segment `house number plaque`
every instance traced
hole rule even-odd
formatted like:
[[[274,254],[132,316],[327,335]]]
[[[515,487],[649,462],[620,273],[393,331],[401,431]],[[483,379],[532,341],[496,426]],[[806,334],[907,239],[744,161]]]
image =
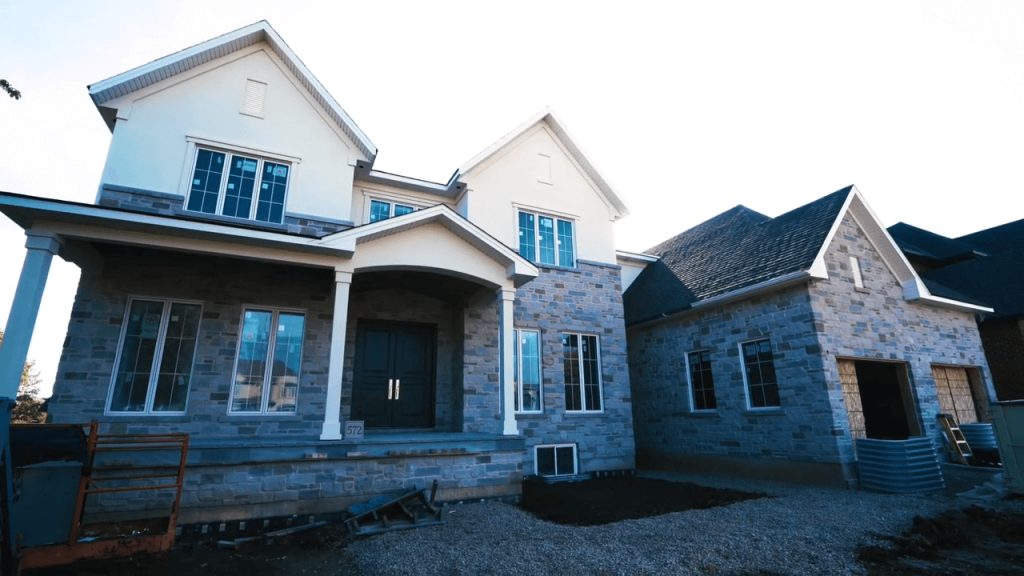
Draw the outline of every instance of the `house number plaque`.
[[[346,421],[345,425],[344,434],[344,439],[363,439],[364,435],[364,421]]]

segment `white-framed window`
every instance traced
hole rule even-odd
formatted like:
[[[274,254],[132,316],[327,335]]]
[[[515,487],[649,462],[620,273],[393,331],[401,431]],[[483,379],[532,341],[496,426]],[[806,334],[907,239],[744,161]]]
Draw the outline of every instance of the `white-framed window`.
[[[397,201],[387,200],[375,198],[371,198],[369,202],[369,215],[368,222],[371,223],[407,214],[419,210],[421,207]]]
[[[282,223],[291,165],[285,161],[264,158],[250,153],[232,152],[197,146],[185,208],[190,211],[252,220],[271,223]]]
[[[200,303],[150,298],[129,298],[119,340],[117,356],[106,407],[108,414],[184,414],[187,404],[193,363],[196,352],[202,309]]]
[[[781,406],[779,391],[772,350],[769,338],[740,343],[741,361],[744,368],[743,372],[749,408],[776,408]]]
[[[575,444],[558,444],[556,445],[539,445],[535,447],[534,459],[535,467],[535,474],[539,476],[564,476],[577,474],[577,452]]]
[[[540,413],[543,409],[540,346],[540,334],[537,330],[515,329],[515,335],[516,339],[514,353],[515,412],[523,413]]]
[[[244,308],[241,320],[241,327],[229,404],[229,414],[290,414],[296,412],[304,333],[304,312],[253,306]]]
[[[714,385],[711,361],[711,355],[709,350],[701,350],[688,353],[686,358],[687,374],[690,391],[691,407],[692,411],[711,411],[717,409],[717,404],[714,389]]]
[[[580,412],[598,412],[602,410],[601,368],[598,336],[594,335],[571,333],[564,333],[561,337],[563,352],[563,366],[566,410]]]
[[[520,255],[534,262],[542,264],[570,267],[575,267],[575,222],[570,219],[519,209],[517,215],[519,246]]]

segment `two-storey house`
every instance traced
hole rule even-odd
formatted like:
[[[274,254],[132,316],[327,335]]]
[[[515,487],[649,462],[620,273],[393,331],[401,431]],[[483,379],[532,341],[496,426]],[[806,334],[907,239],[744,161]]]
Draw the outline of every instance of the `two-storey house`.
[[[0,358],[3,375],[22,365],[52,255],[74,262],[83,270],[49,410],[54,422],[100,421],[111,432],[188,432],[192,439],[183,501],[185,522],[330,510],[375,493],[438,481],[442,500],[516,495],[524,474],[564,475],[634,468],[634,446],[621,291],[611,226],[628,211],[549,110],[537,115],[461,167],[447,183],[436,183],[374,170],[376,147],[266,22],[259,22],[91,85],[88,92],[113,134],[95,205],[0,193],[0,210],[26,230],[28,251]]]

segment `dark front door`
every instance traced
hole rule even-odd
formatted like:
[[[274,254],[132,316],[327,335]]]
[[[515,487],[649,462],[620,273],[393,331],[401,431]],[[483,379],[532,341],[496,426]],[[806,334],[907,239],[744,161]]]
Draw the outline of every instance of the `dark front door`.
[[[435,337],[436,328],[428,325],[385,322],[359,322],[357,329],[352,408],[352,419],[365,421],[366,428],[423,428],[433,426]]]

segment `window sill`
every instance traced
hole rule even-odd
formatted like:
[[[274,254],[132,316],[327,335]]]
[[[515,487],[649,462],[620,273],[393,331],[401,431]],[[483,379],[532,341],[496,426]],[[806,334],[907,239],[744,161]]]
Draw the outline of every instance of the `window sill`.
[[[539,262],[530,261],[532,264],[538,268],[544,270],[559,271],[576,272],[580,272],[579,267],[572,267],[549,264],[543,264]]]
[[[562,413],[567,416],[574,417],[597,416],[601,416],[605,413],[603,410],[595,411],[571,411],[567,410]]]
[[[546,418],[547,416],[544,412],[519,412],[515,413],[515,418],[520,419],[520,418],[529,419]]]
[[[268,413],[264,414],[248,413],[228,413],[227,417],[233,422],[258,421],[262,422],[268,419],[273,420],[301,420],[302,418],[299,414],[293,413]]]
[[[770,408],[748,408],[743,411],[743,414],[749,416],[779,416],[787,414],[781,407],[772,407]]]
[[[684,414],[688,417],[695,418],[720,418],[720,412],[716,409],[714,410],[706,410],[690,411]]]
[[[288,233],[288,226],[282,223],[275,223],[220,215],[194,211],[183,208],[174,208],[173,215],[192,220],[250,228],[262,230]]]
[[[158,413],[140,413],[118,412],[105,412],[103,416],[118,420],[127,419],[137,419],[141,421],[146,421],[154,419],[158,419],[162,422],[177,423],[186,423],[191,421],[191,417],[183,413],[172,413],[166,414]]]
[[[854,287],[855,292],[856,292],[864,294],[870,294],[871,292],[868,288],[860,287]]]

